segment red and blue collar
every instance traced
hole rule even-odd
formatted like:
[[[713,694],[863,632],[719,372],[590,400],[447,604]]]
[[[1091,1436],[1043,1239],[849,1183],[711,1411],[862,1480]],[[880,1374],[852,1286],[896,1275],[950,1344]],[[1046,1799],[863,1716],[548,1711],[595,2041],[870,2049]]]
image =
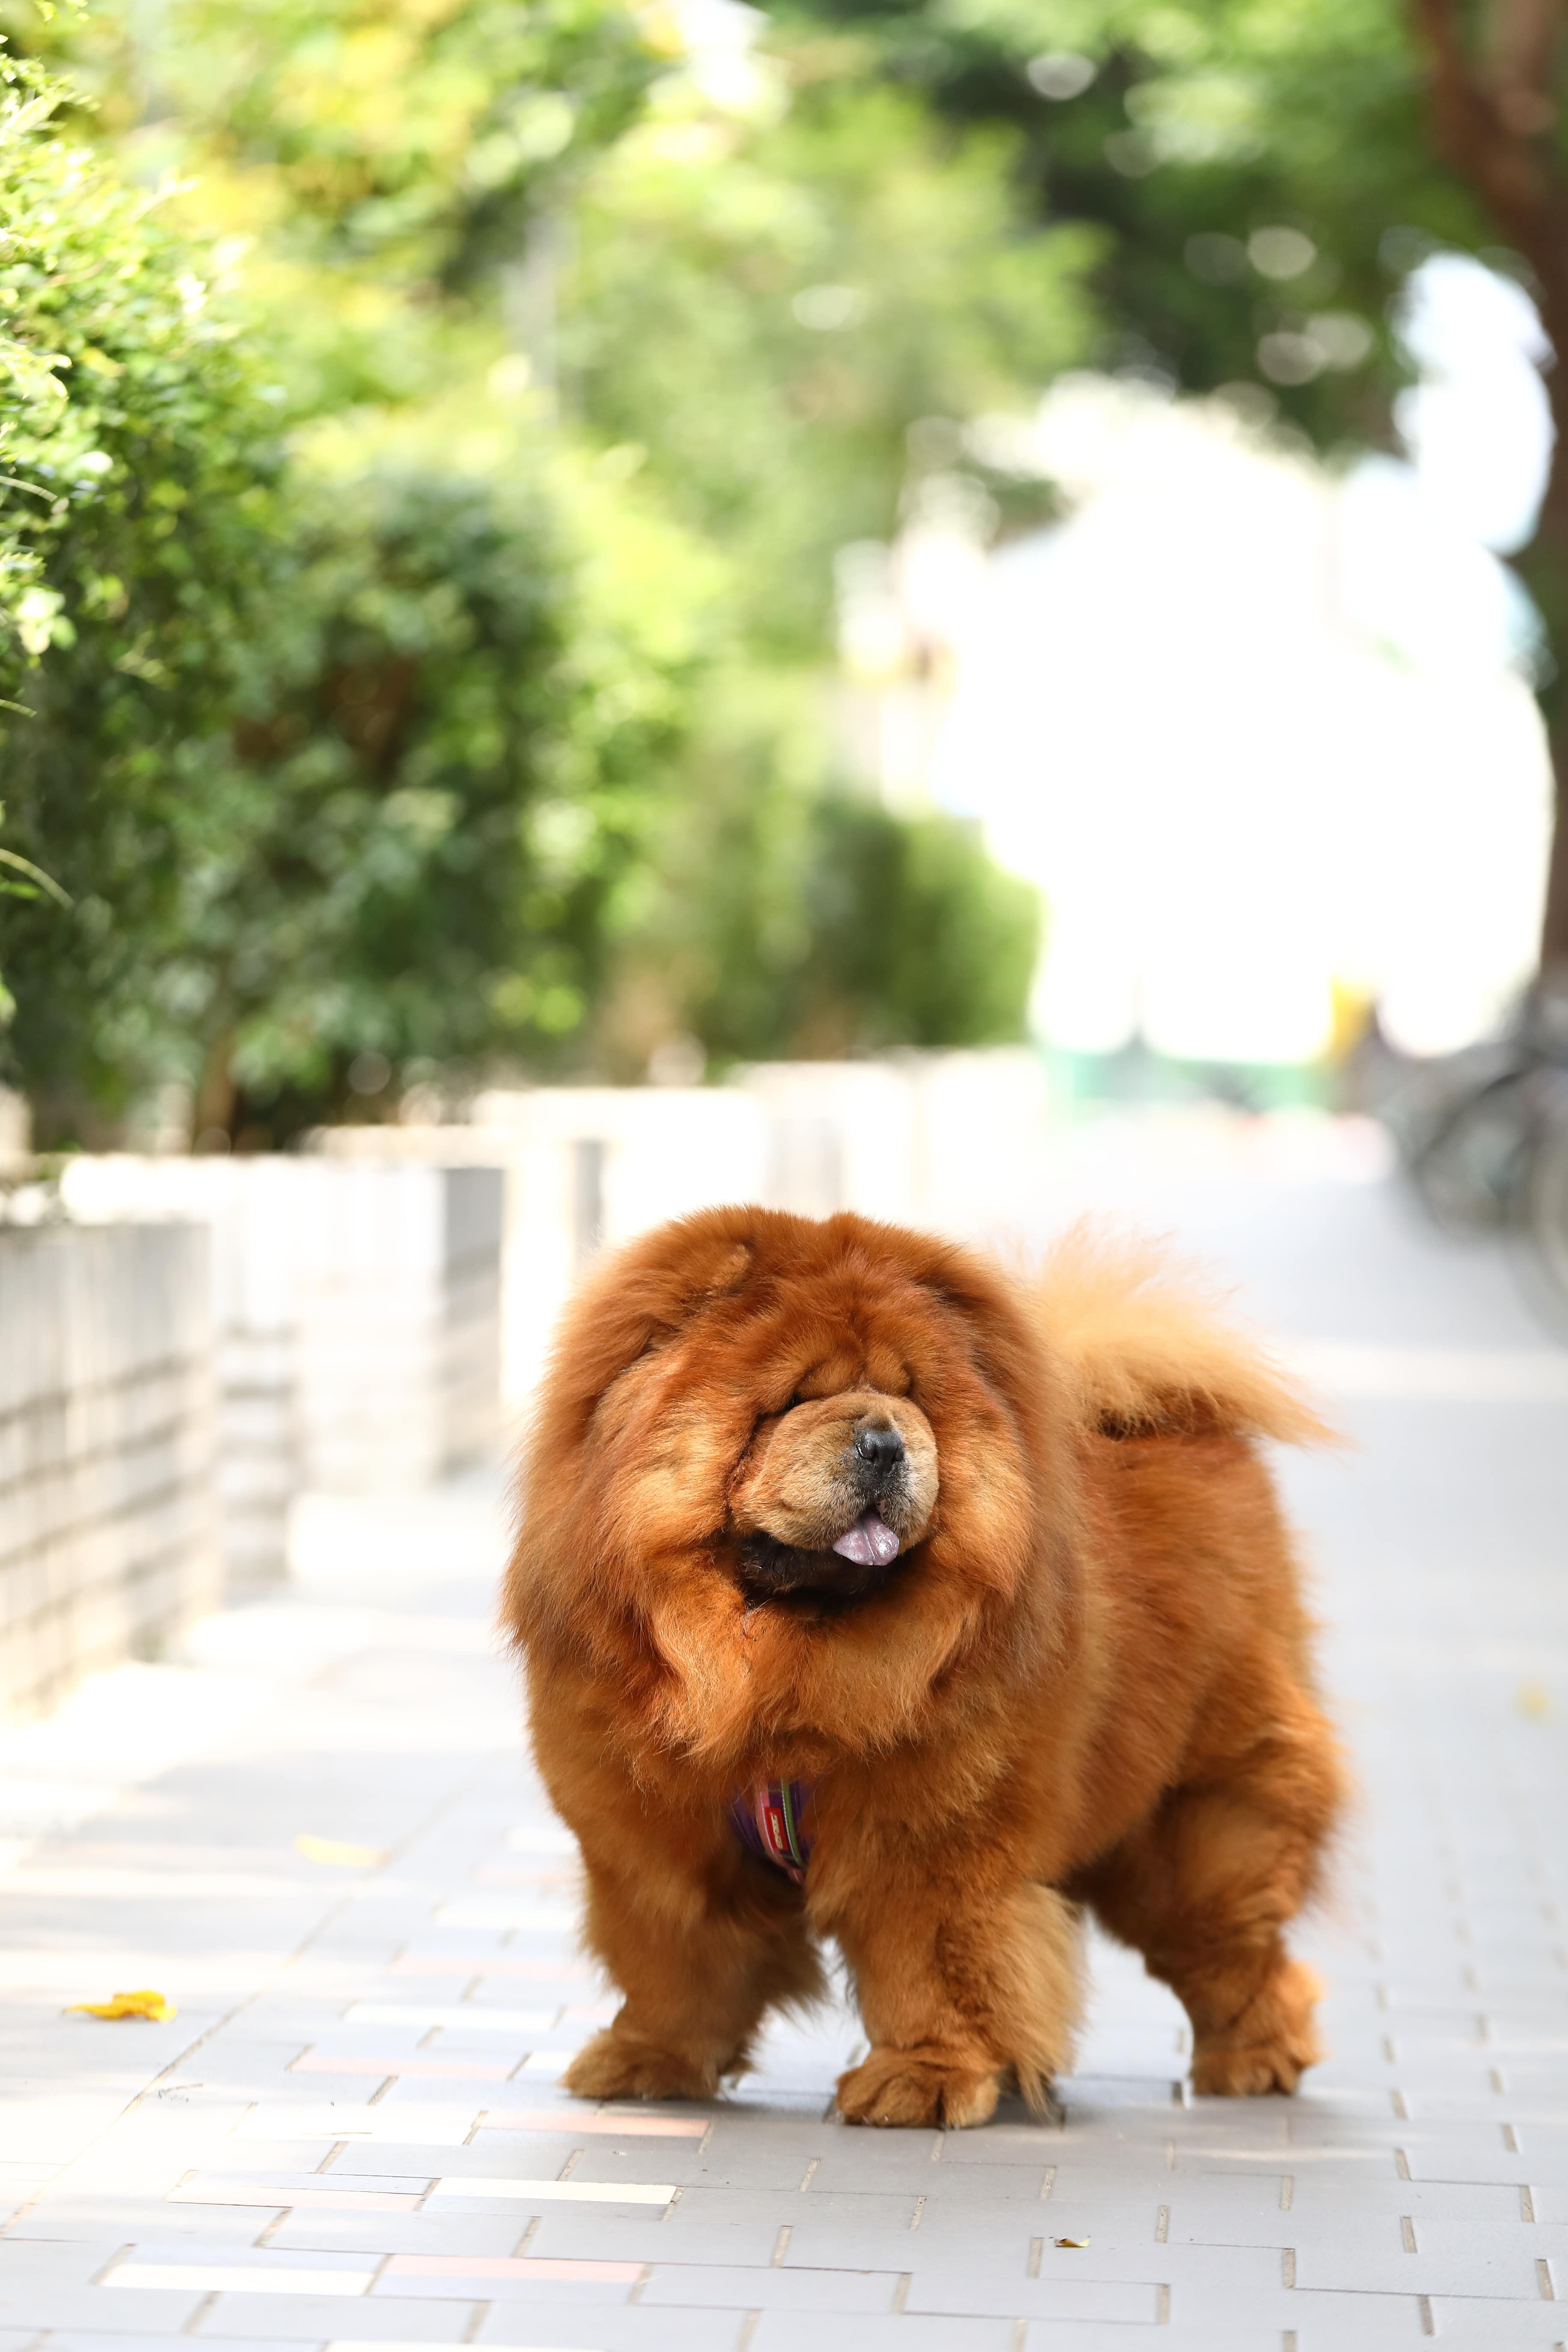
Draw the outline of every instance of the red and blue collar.
[[[730,1821],[748,1852],[782,1870],[795,1885],[803,1885],[814,1842],[805,1822],[813,1795],[810,1782],[792,1781],[762,1783],[735,1794],[730,1804]]]

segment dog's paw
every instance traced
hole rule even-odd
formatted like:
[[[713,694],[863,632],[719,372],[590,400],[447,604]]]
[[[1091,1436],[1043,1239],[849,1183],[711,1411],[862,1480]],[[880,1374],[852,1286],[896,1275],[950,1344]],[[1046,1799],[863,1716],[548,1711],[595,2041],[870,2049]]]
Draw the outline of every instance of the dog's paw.
[[[613,2026],[598,2033],[574,2059],[562,2078],[571,2095],[586,2100],[617,2097],[666,2098],[710,2098],[716,2090],[720,2069]]]
[[[960,2127],[984,2124],[995,2110],[1001,2081],[999,2070],[976,2068],[891,2048],[877,2048],[860,2064],[839,2076],[836,2102],[846,2122],[879,2126]]]
[[[1313,2027],[1313,2010],[1322,1990],[1319,1978],[1302,1961],[1287,1961],[1233,2024],[1223,2032],[1197,2036],[1191,2074],[1194,2092],[1202,2095],[1243,2096],[1295,2092],[1305,2069],[1321,2059],[1323,2052]]]
[[[1315,2063],[1315,2053],[1300,2057],[1277,2047],[1205,2050],[1200,2047],[1194,2056],[1192,2071],[1193,2090],[1199,2095],[1237,2097],[1294,2093],[1306,2065]]]

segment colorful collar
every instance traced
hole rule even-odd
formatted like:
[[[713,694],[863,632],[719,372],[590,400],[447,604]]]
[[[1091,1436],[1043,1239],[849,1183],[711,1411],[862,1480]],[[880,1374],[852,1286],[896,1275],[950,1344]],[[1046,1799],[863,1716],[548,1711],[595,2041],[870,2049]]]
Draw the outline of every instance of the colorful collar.
[[[800,1781],[762,1783],[734,1795],[730,1803],[731,1822],[746,1849],[758,1858],[781,1869],[795,1884],[803,1885],[814,1842],[802,1824],[812,1795],[812,1784]]]

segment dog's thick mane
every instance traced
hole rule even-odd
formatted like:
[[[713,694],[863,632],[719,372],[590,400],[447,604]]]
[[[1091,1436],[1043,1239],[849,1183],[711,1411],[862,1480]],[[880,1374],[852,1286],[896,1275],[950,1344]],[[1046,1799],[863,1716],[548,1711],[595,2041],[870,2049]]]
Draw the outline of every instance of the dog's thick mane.
[[[1073,1227],[1051,1248],[1031,1286],[1031,1299],[1043,1337],[1062,1370],[1071,1404],[1081,1425],[1115,1436],[1132,1436],[1173,1431],[1217,1430],[1295,1443],[1329,1443],[1333,1435],[1262,1343],[1226,1319],[1225,1297],[1162,1244],[1085,1221]]]

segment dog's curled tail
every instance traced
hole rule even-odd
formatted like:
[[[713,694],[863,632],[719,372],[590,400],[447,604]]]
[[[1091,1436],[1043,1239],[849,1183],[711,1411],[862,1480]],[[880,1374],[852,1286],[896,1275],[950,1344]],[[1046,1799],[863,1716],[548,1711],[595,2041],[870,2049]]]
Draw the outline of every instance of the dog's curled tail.
[[[1196,1272],[1154,1243],[1084,1222],[1073,1227],[1050,1251],[1030,1286],[1044,1337],[1064,1372],[1078,1415],[1084,1424],[1118,1436],[1214,1428],[1300,1444],[1332,1442],[1335,1433],[1311,1409],[1289,1375],[1259,1342],[1227,1321],[1223,1300]]]

